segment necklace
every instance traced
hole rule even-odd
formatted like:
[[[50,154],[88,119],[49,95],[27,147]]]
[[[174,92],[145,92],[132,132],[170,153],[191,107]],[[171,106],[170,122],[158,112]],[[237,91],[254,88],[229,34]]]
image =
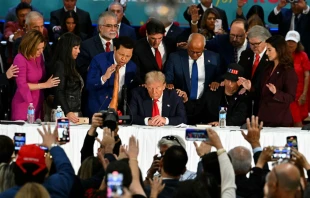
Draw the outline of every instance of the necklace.
[[[225,95],[225,100],[228,107],[229,104],[225,93],[224,97]]]

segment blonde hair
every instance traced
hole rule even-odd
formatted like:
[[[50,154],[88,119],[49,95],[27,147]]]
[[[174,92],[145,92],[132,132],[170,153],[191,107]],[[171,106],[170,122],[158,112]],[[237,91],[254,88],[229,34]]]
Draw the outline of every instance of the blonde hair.
[[[36,52],[37,52],[37,48],[40,43],[45,42],[44,36],[43,35],[40,31],[36,30],[30,30],[24,35],[22,40],[19,46],[18,52],[22,54],[26,59],[30,59],[31,57],[35,56]]]
[[[1,193],[14,186],[15,186],[15,184],[13,168],[12,164],[2,163],[0,165],[0,193]]]
[[[150,71],[152,72],[148,72],[145,77],[145,83],[148,84],[154,82],[160,82],[165,83],[165,75],[160,71]]]
[[[48,192],[43,185],[36,183],[32,182],[28,182],[19,190],[15,196],[15,198],[50,198],[50,196]]]

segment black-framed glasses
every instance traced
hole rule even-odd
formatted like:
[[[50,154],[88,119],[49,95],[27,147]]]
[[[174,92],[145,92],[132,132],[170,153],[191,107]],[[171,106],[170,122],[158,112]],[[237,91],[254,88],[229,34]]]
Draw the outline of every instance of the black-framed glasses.
[[[231,34],[230,35],[229,34],[230,38],[235,39],[233,38],[240,39],[244,37],[244,33],[243,35],[239,35]]]
[[[167,140],[175,141],[181,146],[182,146],[178,139],[179,138],[177,138],[174,136],[163,136],[165,137],[161,137]]]
[[[261,41],[257,43],[253,43],[249,42],[251,46],[256,47],[257,47],[264,41]]]
[[[117,24],[112,25],[114,24],[104,24],[100,26],[106,26],[104,27],[110,28],[115,27],[113,28],[118,28],[120,26]]]

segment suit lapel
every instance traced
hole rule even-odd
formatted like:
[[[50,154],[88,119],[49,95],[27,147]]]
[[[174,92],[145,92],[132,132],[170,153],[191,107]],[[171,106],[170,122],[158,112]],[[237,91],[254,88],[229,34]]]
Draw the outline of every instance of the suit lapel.
[[[265,70],[264,69],[268,64],[269,60],[267,54],[266,56],[266,52],[265,52],[260,61],[256,69],[254,74],[253,79],[256,78],[257,74],[260,73],[261,70]]]
[[[162,103],[162,117],[168,117],[170,113],[170,108],[169,99],[169,95],[167,90],[164,90],[163,94]]]
[[[103,52],[105,52],[102,42],[99,36],[99,32],[98,34],[94,39],[95,43],[95,47],[96,47],[98,51]]]
[[[146,38],[145,37],[144,47],[146,51],[145,50],[145,55],[146,55],[153,65],[154,69],[155,67],[157,71],[159,69],[154,55],[151,49],[151,47]]]
[[[148,95],[146,88],[143,95],[144,96],[143,99],[144,99],[143,102],[143,106],[145,117],[152,117],[152,109],[153,107],[152,100],[149,96],[149,93]]]
[[[191,88],[190,79],[189,64],[188,55],[187,53],[183,53],[185,54],[179,57],[181,57],[180,63],[181,61],[181,66],[183,70],[184,79],[185,79],[187,87],[190,93]]]
[[[107,57],[108,61],[107,68],[111,66],[113,63],[114,65],[114,60],[113,56],[114,52],[110,52],[108,55],[108,59]],[[112,85],[114,84],[115,73],[116,72],[112,73],[111,77],[109,79],[109,84]]]

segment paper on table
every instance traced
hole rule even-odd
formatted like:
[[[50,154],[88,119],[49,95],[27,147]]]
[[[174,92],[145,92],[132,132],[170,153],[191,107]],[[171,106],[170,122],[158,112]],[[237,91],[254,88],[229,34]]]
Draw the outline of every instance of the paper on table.
[[[177,128],[188,128],[190,126],[183,123],[180,124],[174,127]]]

